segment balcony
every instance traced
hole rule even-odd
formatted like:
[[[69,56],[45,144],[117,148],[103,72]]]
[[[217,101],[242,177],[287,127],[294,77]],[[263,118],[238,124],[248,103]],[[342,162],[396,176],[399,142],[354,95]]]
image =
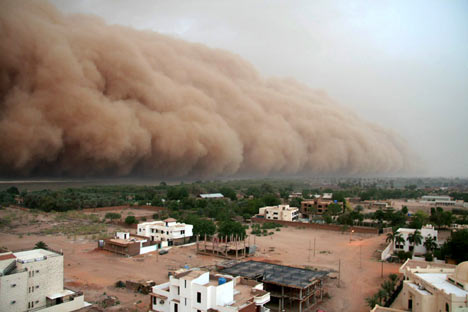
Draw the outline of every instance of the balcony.
[[[153,287],[153,292],[157,295],[162,296],[168,298],[169,298],[169,294],[170,294],[169,290],[170,282],[166,282],[168,283],[161,284]]]
[[[263,305],[270,301],[270,293],[266,291],[257,289],[252,289],[252,293],[254,297],[254,301],[256,305]]]

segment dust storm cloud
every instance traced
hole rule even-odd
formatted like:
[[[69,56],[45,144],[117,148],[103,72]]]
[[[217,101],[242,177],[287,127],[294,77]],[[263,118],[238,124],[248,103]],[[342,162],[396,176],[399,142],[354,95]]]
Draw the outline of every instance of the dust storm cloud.
[[[64,15],[47,2],[1,1],[0,21],[0,175],[122,176],[139,175],[162,177],[253,175],[311,173],[330,174],[365,174],[403,172],[410,169],[412,156],[406,145],[396,134],[364,120],[334,102],[322,91],[316,91],[291,79],[263,78],[252,66],[237,55],[152,32],[139,31],[116,25],[106,25],[100,18],[84,15]]]

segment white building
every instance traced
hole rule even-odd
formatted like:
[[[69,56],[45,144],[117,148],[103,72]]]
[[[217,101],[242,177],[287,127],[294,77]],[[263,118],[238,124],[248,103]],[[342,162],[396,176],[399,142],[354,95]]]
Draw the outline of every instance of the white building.
[[[13,252],[0,253],[0,311],[29,311],[31,310],[44,312],[69,311],[80,309],[88,305],[84,300],[83,294],[74,292],[64,288],[64,278],[63,255],[48,250],[40,249],[33,250],[11,253]]]
[[[205,199],[220,199],[224,198],[224,195],[220,193],[211,193],[207,194],[199,194],[200,198]]]
[[[181,223],[177,222],[176,219],[169,218],[162,221],[158,221],[146,222],[138,224],[137,229],[137,234],[148,237],[153,241],[161,241],[161,247],[176,245],[185,243],[193,234],[193,225]]]
[[[264,216],[266,220],[267,219],[275,220],[288,221],[297,221],[299,217],[299,209],[294,207],[290,207],[289,205],[279,205],[277,206],[268,206],[260,208],[259,209],[259,215]]]
[[[402,311],[425,312],[464,312],[468,311],[468,262],[463,262],[456,266],[445,264],[437,264],[421,261],[407,260],[400,269],[400,272],[404,274],[404,281],[402,290],[390,308],[375,307],[372,311]]]
[[[213,275],[206,271],[193,269],[179,271],[175,274],[170,276],[170,281],[153,287],[153,292],[151,295],[151,311],[164,312],[206,312],[210,311],[229,312],[245,311],[246,312],[264,312],[269,310],[262,306],[270,301],[270,293],[263,290],[263,284],[255,281],[251,281],[238,277],[234,278],[227,275]]]
[[[400,228],[396,231],[399,235],[400,233],[404,240],[404,242],[398,244],[395,240],[394,245],[394,251],[398,251],[402,250],[406,252],[411,251],[415,254],[425,254],[427,251],[424,245],[426,238],[430,236],[430,237],[434,238],[437,244],[438,238],[438,231],[434,229],[433,225],[427,224],[429,225],[424,226],[419,230],[422,237],[421,244],[417,245],[412,244],[408,241],[408,237],[414,233],[417,229],[404,228]]]

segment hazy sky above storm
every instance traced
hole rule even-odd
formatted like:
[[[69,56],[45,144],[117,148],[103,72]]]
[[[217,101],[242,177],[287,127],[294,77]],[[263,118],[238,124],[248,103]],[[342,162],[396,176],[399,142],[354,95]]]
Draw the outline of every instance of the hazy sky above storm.
[[[327,1],[170,1],[76,0],[72,1],[54,0],[54,4],[64,12],[97,14],[112,24],[128,25],[140,29],[149,29],[213,47],[229,50],[250,61],[263,74],[270,76],[290,76],[314,88],[323,89],[342,105],[356,110],[362,117],[395,131],[405,138],[426,163],[428,175],[455,176],[468,176],[468,1]]]

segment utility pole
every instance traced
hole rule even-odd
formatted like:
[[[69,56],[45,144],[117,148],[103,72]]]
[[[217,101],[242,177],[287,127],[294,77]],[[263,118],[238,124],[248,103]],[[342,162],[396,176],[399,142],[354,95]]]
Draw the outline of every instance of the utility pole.
[[[316,237],[314,237],[314,258],[316,254]]]
[[[339,259],[338,275],[338,288],[340,287],[341,271],[341,259]]]
[[[362,267],[362,254],[361,249],[362,245],[359,245],[359,266],[361,270]]]

